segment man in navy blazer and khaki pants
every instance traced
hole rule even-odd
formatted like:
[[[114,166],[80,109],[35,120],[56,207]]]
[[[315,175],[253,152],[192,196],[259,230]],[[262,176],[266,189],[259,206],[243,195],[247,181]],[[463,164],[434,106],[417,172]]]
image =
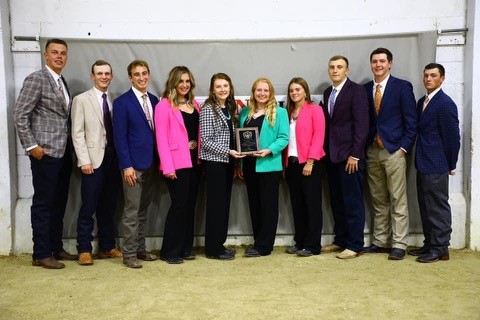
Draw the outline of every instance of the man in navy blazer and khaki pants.
[[[445,78],[445,68],[441,65],[434,62],[425,66],[423,81],[428,94],[419,100],[417,105],[418,121],[418,132],[415,163],[417,170],[417,193],[423,229],[425,238],[423,248],[410,250],[409,254],[417,256],[417,262],[435,262],[439,260],[449,260],[448,248],[451,232],[451,210],[448,202],[449,196],[449,175],[454,175],[460,146],[459,124],[457,106],[450,97],[443,92],[441,85]]]
[[[350,259],[354,258],[363,252],[364,240],[365,212],[363,197],[363,184],[365,161],[365,147],[369,129],[368,100],[366,92],[362,86],[348,79],[349,66],[348,59],[343,56],[334,56],[329,61],[328,72],[333,84],[324,91],[324,111],[327,124],[327,130],[325,147],[328,158],[328,179],[330,191],[330,203],[335,224],[334,229],[335,237],[333,243],[322,248],[322,252],[343,251],[336,256],[341,259]]]
[[[370,106],[370,124],[369,145],[367,153],[367,178],[371,196],[374,224],[372,244],[363,251],[367,253],[390,252],[388,259],[393,260],[400,260],[404,258],[407,245],[407,239],[409,227],[408,205],[406,187],[406,156],[411,150],[415,141],[417,121],[416,105],[411,83],[391,76],[390,71],[393,61],[393,54],[386,48],[377,48],[370,54],[370,62],[374,80],[365,84]]]
[[[157,256],[146,251],[145,238],[145,232],[147,212],[152,199],[153,177],[156,165],[154,160],[155,155],[153,111],[159,99],[147,91],[150,80],[150,71],[147,62],[140,60],[134,60],[127,68],[129,78],[132,83],[132,88],[113,101],[113,125],[115,150],[117,154],[119,166],[122,171],[124,199],[124,211],[122,219],[123,227],[123,262],[127,267],[134,268],[143,267],[138,259],[146,261],[156,260]]]

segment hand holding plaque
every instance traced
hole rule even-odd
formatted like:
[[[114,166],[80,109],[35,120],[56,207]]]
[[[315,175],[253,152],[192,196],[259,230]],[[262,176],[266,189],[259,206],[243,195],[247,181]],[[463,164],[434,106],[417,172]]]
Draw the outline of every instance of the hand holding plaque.
[[[253,155],[259,151],[259,145],[258,128],[254,127],[249,127],[245,128],[236,128],[236,138],[237,150],[240,154],[247,155]]]

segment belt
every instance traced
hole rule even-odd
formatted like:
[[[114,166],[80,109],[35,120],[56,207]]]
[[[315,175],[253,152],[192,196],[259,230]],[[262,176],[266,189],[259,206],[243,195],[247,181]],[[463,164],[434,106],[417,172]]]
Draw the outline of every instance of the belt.
[[[289,156],[288,158],[288,162],[291,163],[298,163],[298,157],[294,156]]]
[[[197,146],[197,141],[193,140],[190,140],[189,143],[189,148],[192,150],[196,148]]]
[[[105,153],[111,154],[115,153],[115,148],[111,146],[106,146],[105,149]]]

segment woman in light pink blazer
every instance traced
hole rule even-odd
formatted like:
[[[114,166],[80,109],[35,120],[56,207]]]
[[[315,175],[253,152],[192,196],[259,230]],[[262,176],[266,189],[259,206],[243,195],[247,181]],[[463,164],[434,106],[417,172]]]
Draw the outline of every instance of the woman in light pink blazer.
[[[312,103],[307,82],[301,78],[294,78],[289,82],[287,105],[290,121],[290,133],[289,144],[285,152],[285,175],[289,189],[295,227],[294,246],[287,248],[286,252],[304,257],[320,254],[321,246],[322,216],[322,195],[320,169],[320,159],[326,155],[323,147],[325,132],[325,119],[322,108]]]
[[[194,97],[195,80],[188,68],[183,66],[176,66],[170,72],[165,87],[162,99],[155,108],[155,129],[158,152],[160,159],[160,169],[165,179],[171,198],[171,205],[166,218],[162,247],[160,253],[160,259],[172,264],[179,264],[186,260],[192,260],[196,258],[193,252],[193,232],[199,175],[198,156],[199,106]]]

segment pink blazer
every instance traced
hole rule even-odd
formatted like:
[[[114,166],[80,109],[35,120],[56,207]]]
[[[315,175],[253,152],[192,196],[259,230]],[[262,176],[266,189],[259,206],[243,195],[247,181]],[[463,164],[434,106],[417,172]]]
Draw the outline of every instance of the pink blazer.
[[[298,158],[299,163],[305,163],[310,158],[318,160],[325,156],[325,152],[323,148],[325,135],[325,117],[322,108],[313,104],[305,103],[300,111],[296,124],[295,130]],[[287,164],[288,146],[285,153],[285,167]]]
[[[188,133],[185,127],[181,111],[173,108],[169,100],[164,97],[155,108],[154,118],[157,147],[160,160],[160,164],[159,169],[165,174],[174,173],[176,169],[188,168],[192,167],[189,145]],[[199,104],[194,100],[195,109],[199,112]]]

